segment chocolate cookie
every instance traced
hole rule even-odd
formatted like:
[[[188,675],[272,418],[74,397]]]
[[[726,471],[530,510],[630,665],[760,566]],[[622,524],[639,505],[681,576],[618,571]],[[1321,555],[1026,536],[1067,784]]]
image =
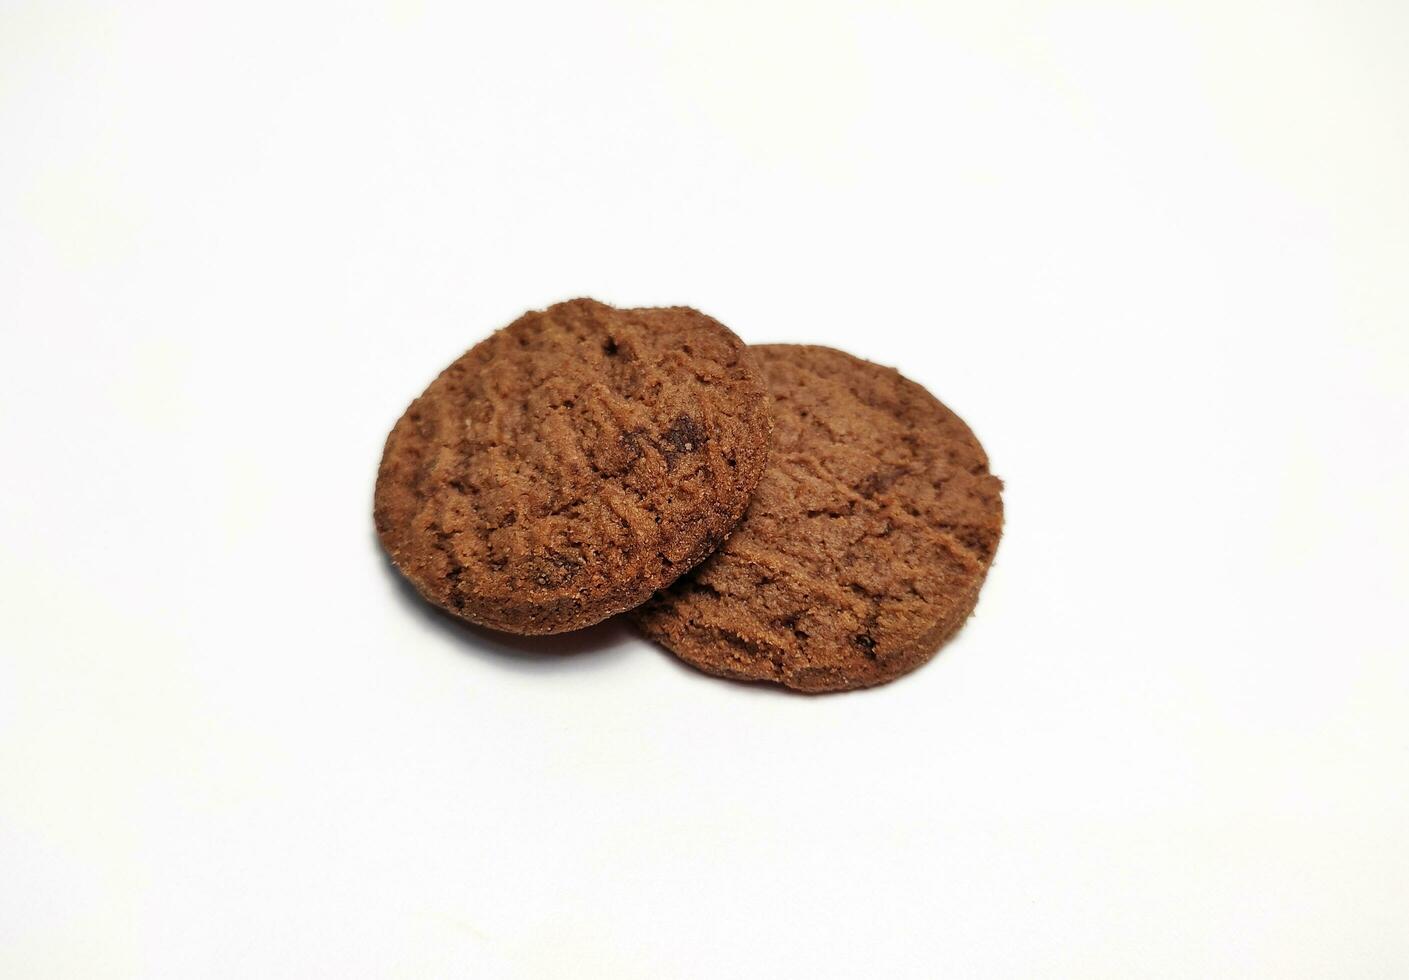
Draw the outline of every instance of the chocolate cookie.
[[[716,554],[632,614],[642,631],[697,668],[724,677],[772,682],[811,692],[847,690],[886,682],[926,662],[972,612],[999,539],[1003,520],[1000,481],[989,473],[987,456],[967,425],[925,390],[894,371],[825,347],[773,345],[750,348],[771,389],[774,430],[770,460],[744,520]]]
[[[738,522],[765,466],[769,428],[767,394],[747,349],[733,333],[708,316],[686,307],[619,310],[592,300],[579,299],[527,314],[482,342],[449,366],[405,412],[387,439],[376,485],[374,515],[379,538],[394,563],[428,600],[467,620],[522,635],[552,633],[585,627],[636,605],[705,558]]]

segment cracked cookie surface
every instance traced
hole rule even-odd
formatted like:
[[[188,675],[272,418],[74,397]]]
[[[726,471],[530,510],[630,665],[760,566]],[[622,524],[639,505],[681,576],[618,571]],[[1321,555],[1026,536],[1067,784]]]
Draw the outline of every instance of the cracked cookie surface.
[[[688,307],[617,309],[586,298],[525,314],[454,361],[408,408],[387,439],[375,490],[374,517],[379,539],[395,565],[429,601],[470,622],[521,634],[557,633],[590,625],[638,604],[706,557],[738,522],[764,469],[769,432],[768,397],[748,350],[732,332],[711,318]]]
[[[769,462],[742,523],[715,554],[631,615],[641,631],[702,671],[735,679],[773,682],[812,692],[847,690],[887,682],[926,662],[972,612],[1002,531],[1001,481],[989,473],[987,455],[966,424],[920,386],[891,370],[826,347],[764,345],[750,348],[769,386],[774,426]]]

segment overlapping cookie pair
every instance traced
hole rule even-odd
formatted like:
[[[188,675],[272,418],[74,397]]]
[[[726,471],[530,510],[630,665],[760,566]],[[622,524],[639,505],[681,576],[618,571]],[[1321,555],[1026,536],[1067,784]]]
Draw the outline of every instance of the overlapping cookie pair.
[[[884,683],[926,662],[972,612],[1002,530],[1001,482],[989,473],[987,456],[967,425],[921,387],[890,370],[827,347],[744,344],[718,321],[687,307],[620,309],[580,298],[525,315],[455,360],[410,406],[389,435],[377,479],[374,514],[378,535],[391,560],[428,601],[472,623],[518,634],[549,634],[582,628],[628,610],[640,631],[706,673],[816,692],[846,690]]]

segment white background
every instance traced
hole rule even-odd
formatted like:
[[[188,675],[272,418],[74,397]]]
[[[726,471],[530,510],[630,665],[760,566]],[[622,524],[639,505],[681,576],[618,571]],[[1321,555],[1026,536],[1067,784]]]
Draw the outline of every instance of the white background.
[[[1402,3],[666,4],[584,4],[0,4],[0,976],[25,977],[1074,977],[1402,977],[1409,973],[1409,504],[1409,8]],[[864,694],[809,698],[706,679],[613,623],[561,641],[500,642],[432,617],[391,574],[373,541],[369,498],[383,438],[397,415],[447,361],[524,310],[583,293],[622,305],[694,304],[753,341],[823,342],[905,370],[971,422],[1007,483],[1008,528],[976,616],[939,658],[909,678]]]

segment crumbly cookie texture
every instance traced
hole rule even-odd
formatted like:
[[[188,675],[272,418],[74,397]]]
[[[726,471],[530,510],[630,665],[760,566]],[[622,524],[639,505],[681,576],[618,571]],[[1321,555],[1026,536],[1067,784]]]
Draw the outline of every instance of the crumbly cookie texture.
[[[585,298],[529,313],[483,341],[449,366],[406,411],[388,436],[377,479],[373,513],[380,541],[396,566],[430,602],[474,623],[519,634],[554,633],[584,627],[637,605],[708,556],[737,524],[765,467],[770,423],[766,390],[746,346],[718,321],[688,307],[619,309]]]
[[[770,461],[743,521],[717,553],[632,614],[642,632],[707,673],[744,680],[773,682],[808,692],[849,690],[887,682],[926,662],[971,613],[1003,530],[1002,481],[989,473],[987,455],[965,423],[921,387],[896,372],[830,348],[768,344],[751,348],[771,392],[774,429]]]

